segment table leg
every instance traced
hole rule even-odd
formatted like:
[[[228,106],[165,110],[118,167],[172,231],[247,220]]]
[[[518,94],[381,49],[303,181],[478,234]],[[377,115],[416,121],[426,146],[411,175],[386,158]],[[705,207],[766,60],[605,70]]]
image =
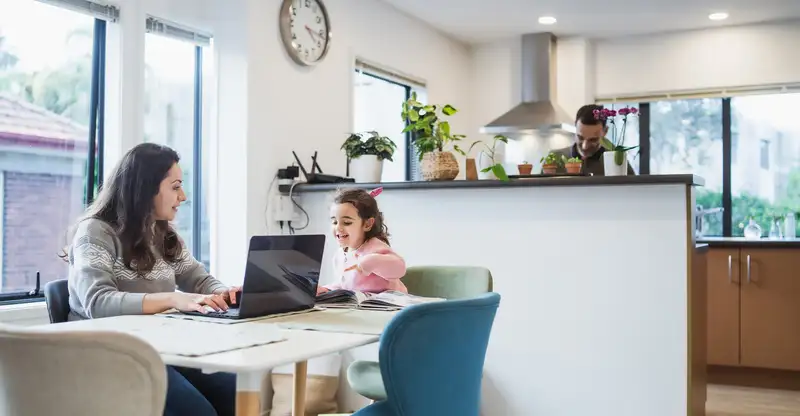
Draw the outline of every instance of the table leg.
[[[262,388],[263,373],[241,373],[237,374],[236,416],[261,416],[261,405],[260,401]]]
[[[293,401],[292,416],[305,416],[305,399],[306,391],[307,369],[307,361],[303,361],[295,363],[293,394]]]

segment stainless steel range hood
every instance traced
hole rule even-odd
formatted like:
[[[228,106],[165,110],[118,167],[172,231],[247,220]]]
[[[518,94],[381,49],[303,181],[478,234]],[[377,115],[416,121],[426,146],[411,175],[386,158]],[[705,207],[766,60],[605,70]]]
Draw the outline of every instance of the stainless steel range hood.
[[[486,134],[543,133],[548,132],[575,133],[574,121],[556,102],[556,37],[551,33],[536,33],[522,35],[522,58],[521,103],[483,127],[480,132]]]

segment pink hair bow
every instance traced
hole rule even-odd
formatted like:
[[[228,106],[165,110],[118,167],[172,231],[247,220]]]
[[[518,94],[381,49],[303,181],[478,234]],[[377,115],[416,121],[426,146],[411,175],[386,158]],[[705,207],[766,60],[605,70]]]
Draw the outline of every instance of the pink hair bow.
[[[383,190],[383,188],[382,187],[378,187],[369,192],[369,195],[374,198],[381,194]]]

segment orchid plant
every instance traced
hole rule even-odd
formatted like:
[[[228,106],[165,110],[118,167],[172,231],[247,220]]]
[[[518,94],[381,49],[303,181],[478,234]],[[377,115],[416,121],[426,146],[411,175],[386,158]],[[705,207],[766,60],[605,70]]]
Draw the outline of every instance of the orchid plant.
[[[634,117],[638,115],[638,109],[631,107],[624,107],[618,110],[602,109],[594,109],[594,117],[598,120],[604,121],[612,132],[611,140],[606,136],[601,139],[601,145],[608,151],[614,151],[614,160],[617,165],[621,166],[624,160],[627,151],[638,148],[638,145],[634,146],[624,146],[626,128],[629,117]],[[622,124],[620,129],[616,128],[618,123]]]

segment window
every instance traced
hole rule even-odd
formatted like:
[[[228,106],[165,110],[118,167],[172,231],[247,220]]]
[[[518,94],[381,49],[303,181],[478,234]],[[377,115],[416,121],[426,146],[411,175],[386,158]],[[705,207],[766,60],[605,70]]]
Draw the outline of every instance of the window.
[[[722,110],[722,99],[693,99],[691,100],[674,100],[653,102],[649,104],[649,172],[643,173],[662,174],[681,174],[692,173],[702,176],[706,182],[705,187],[698,188],[695,202],[705,210],[714,210],[705,215],[706,228],[703,234],[709,236],[723,236],[723,211],[718,210],[723,206],[723,166],[722,139],[723,135]]]
[[[207,139],[203,127],[203,113],[207,110],[203,96],[203,79],[209,77],[210,65],[210,37],[150,17],[146,22],[147,30],[145,41],[145,141],[163,144],[173,148],[180,154],[187,200],[179,211],[176,220],[177,230],[194,256],[209,268],[210,247],[208,218],[203,183],[207,183],[207,156],[203,152]]]
[[[415,179],[418,172],[416,154],[411,144],[410,134],[401,132],[405,127],[405,122],[401,119],[400,114],[402,103],[410,97],[412,92],[417,91],[418,99],[424,99],[420,92],[422,86],[417,82],[359,61],[354,76],[354,132],[376,131],[394,141],[397,147],[393,160],[384,162],[382,177],[382,182],[395,182]]]
[[[731,170],[731,183],[733,235],[738,236],[743,235],[743,228],[751,217],[761,226],[763,235],[767,236],[776,216],[781,217],[787,213],[800,211],[800,129],[794,120],[796,109],[800,107],[800,92],[791,94],[753,95],[731,98],[731,122],[738,133],[738,147],[732,157],[739,161]]]
[[[67,230],[82,213],[86,203],[93,199],[102,173],[103,120],[106,20],[114,21],[118,12],[115,8],[91,3],[70,4],[70,9],[58,7],[58,1],[51,0],[46,4],[30,0],[4,0],[4,12],[0,14],[0,150],[0,289],[0,302],[17,302],[40,298],[38,294],[27,294],[37,285],[37,273],[41,278],[40,284],[67,277],[67,264],[58,256],[66,244]]]
[[[761,140],[760,145],[760,167],[765,170],[769,170],[769,144],[770,144],[768,140]]]

